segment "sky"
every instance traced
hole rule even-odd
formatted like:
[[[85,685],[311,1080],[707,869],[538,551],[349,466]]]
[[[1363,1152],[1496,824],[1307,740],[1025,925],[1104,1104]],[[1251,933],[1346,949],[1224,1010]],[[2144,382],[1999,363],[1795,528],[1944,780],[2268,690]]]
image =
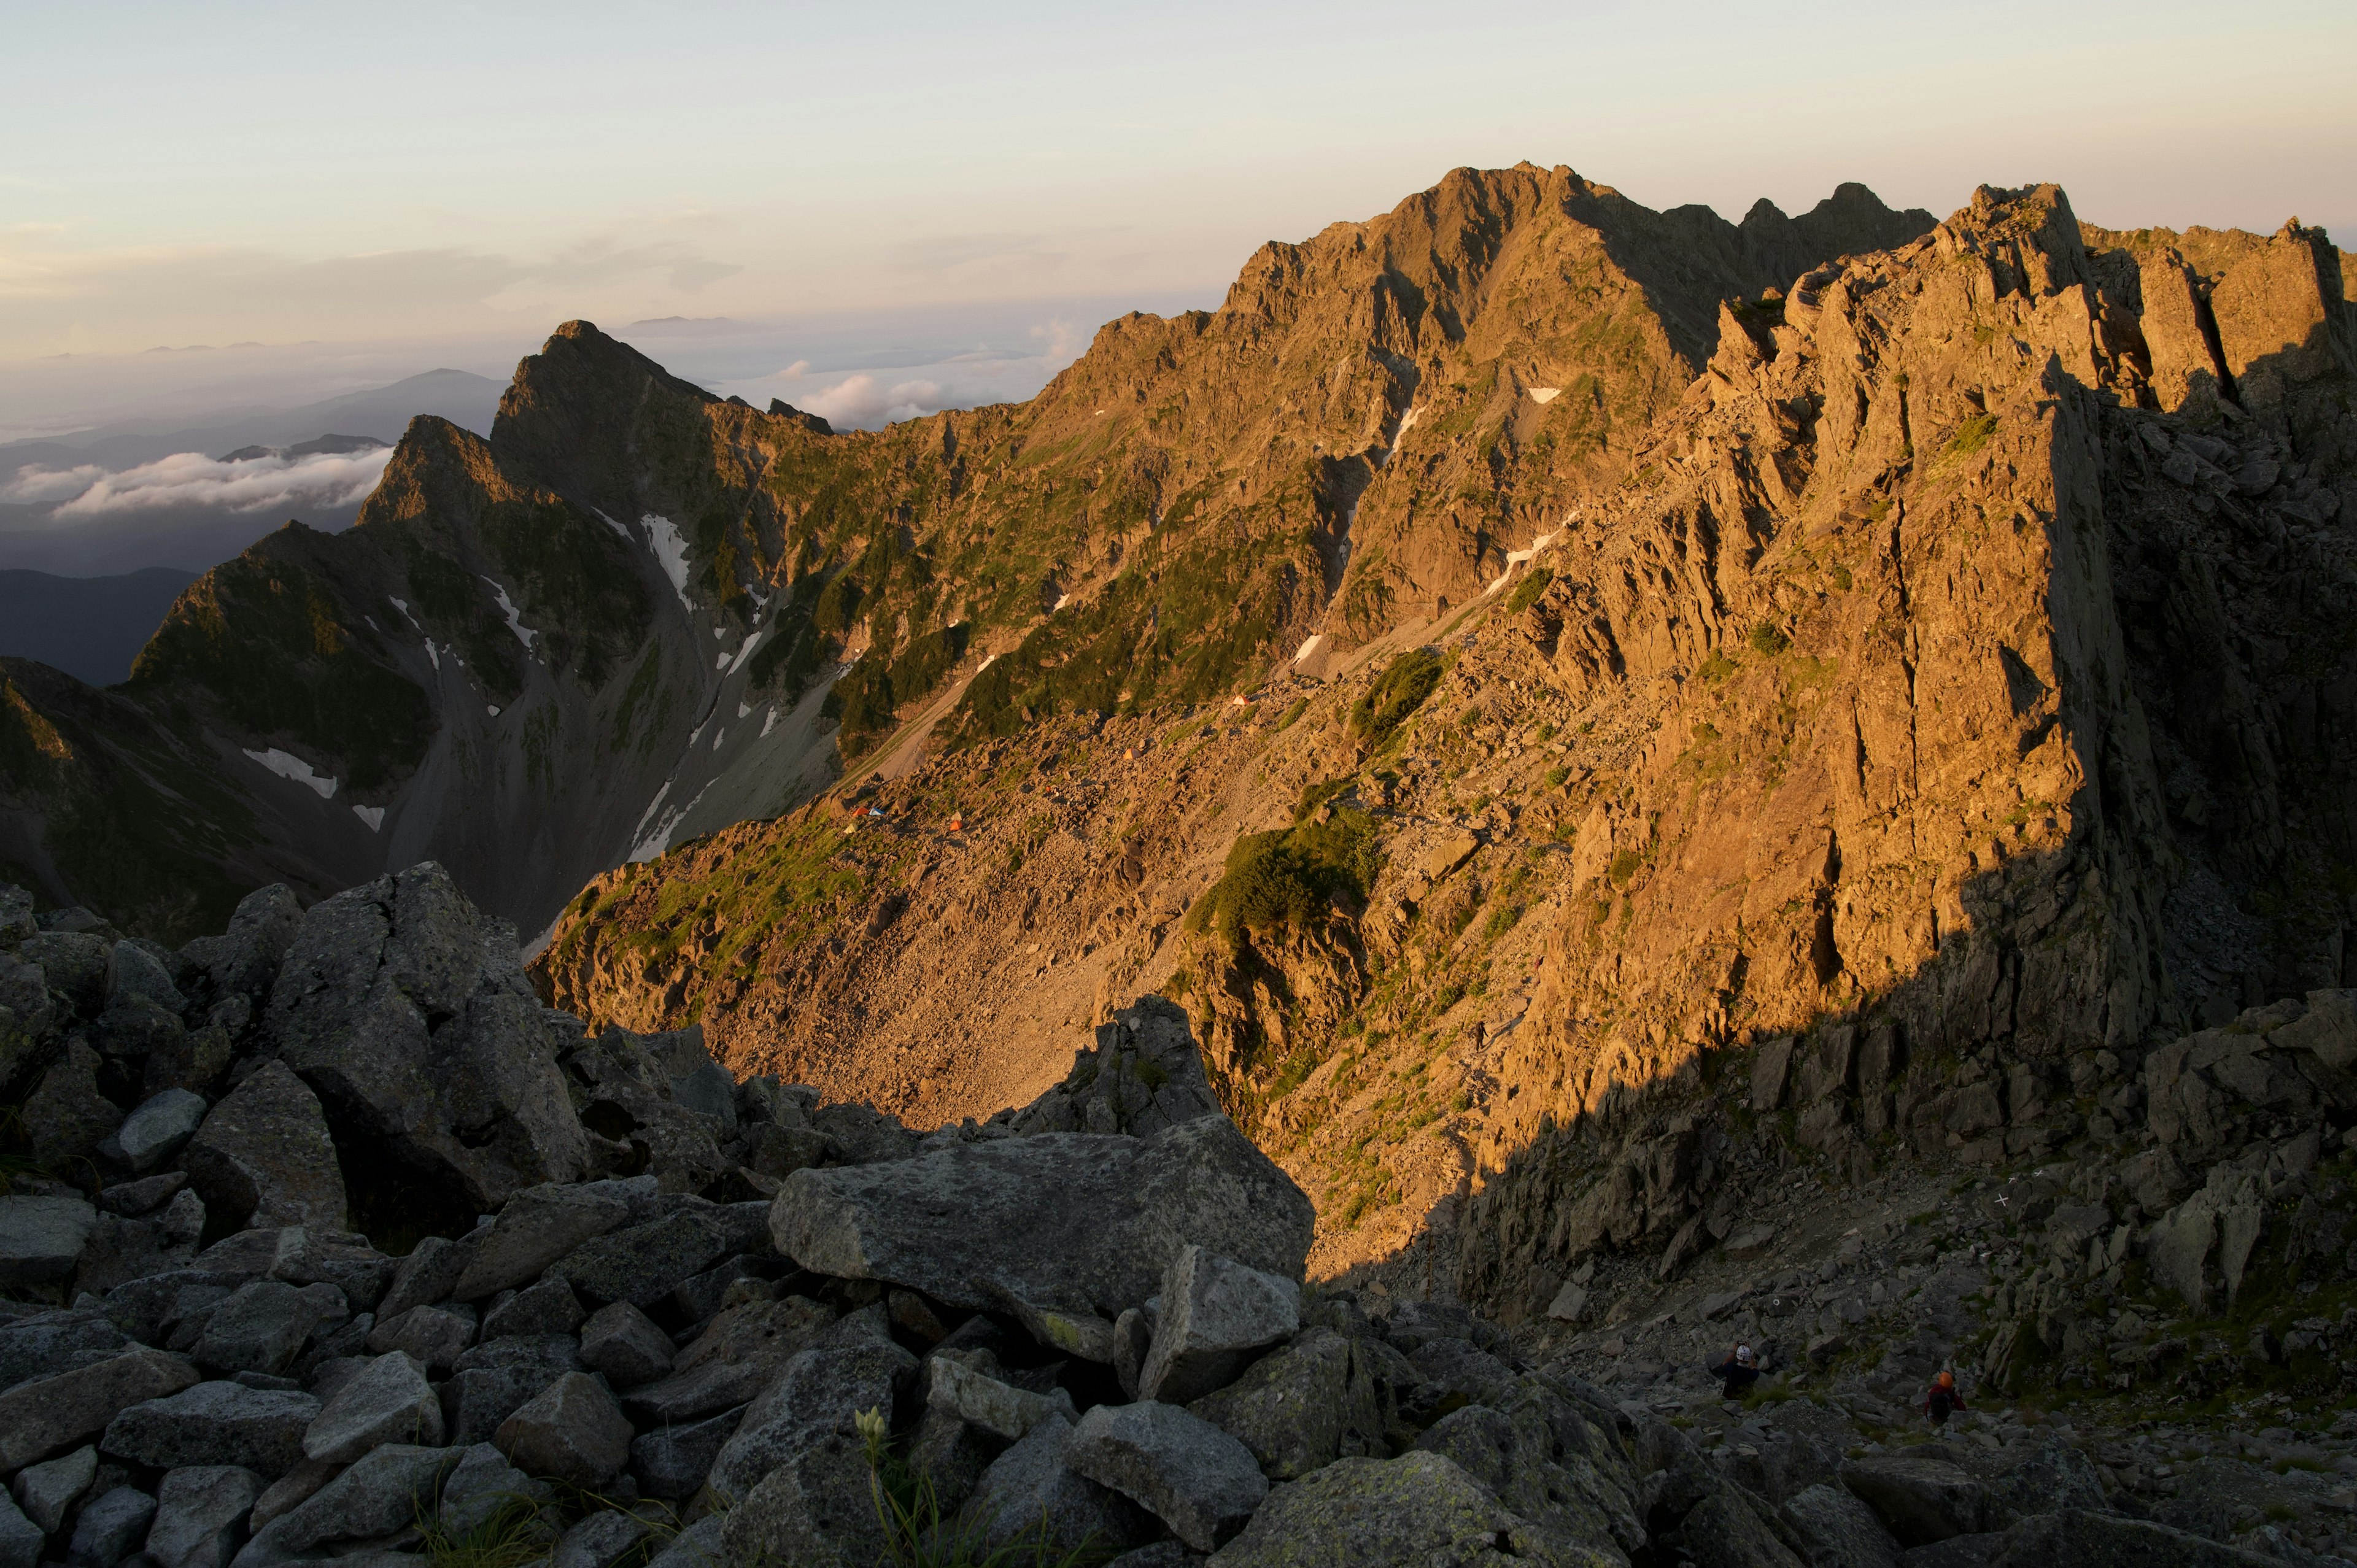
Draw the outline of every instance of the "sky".
[[[2063,182],[2082,217],[2109,225],[2276,227],[2292,214],[2357,237],[2357,5],[2299,3],[1863,5],[1388,4],[976,5],[408,5],[400,8],[10,1],[0,107],[0,435],[232,398],[294,403],[446,364],[502,377],[557,322],[582,316],[610,328],[682,317],[631,338],[716,390],[819,407],[855,424],[1034,389],[1118,311],[1211,306],[1256,245],[1381,212],[1458,165],[1565,164],[1654,207],[1700,200],[1736,219],[1760,195],[1797,212],[1847,178],[1944,215],[1981,183]]]

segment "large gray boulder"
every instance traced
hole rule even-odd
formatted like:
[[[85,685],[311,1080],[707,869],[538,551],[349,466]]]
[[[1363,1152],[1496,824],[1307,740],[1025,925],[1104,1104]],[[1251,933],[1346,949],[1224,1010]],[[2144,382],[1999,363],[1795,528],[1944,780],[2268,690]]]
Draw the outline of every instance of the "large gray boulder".
[[[485,1342],[461,1355],[442,1391],[451,1444],[462,1445],[490,1442],[501,1423],[564,1375],[583,1369],[570,1336],[515,1336]]]
[[[633,1430],[606,1388],[586,1373],[571,1372],[562,1376],[500,1423],[493,1440],[501,1452],[526,1472],[593,1488],[612,1481],[627,1466]]]
[[[208,1210],[237,1227],[305,1226],[335,1232],[347,1229],[347,1198],[337,1155],[318,1098],[285,1064],[273,1060],[253,1073],[209,1112],[185,1150],[182,1163]]]
[[[1987,1492],[1980,1481],[1945,1459],[1906,1454],[1882,1454],[1850,1461],[1842,1466],[1841,1482],[1872,1509],[1887,1529],[1905,1546],[1912,1548],[1985,1530],[1988,1509]]]
[[[1564,1547],[1613,1557],[1642,1548],[1648,1536],[1636,1509],[1631,1478],[1608,1445],[1592,1442],[1577,1412],[1542,1389],[1531,1388],[1505,1410],[1472,1404],[1451,1412],[1417,1437],[1415,1449],[1441,1454],[1490,1488],[1508,1509]]]
[[[645,1495],[677,1500],[690,1498],[705,1484],[718,1453],[741,1423],[745,1412],[742,1406],[700,1421],[663,1425],[637,1436],[631,1443],[630,1468]]]
[[[852,1418],[864,1409],[892,1411],[902,1390],[914,1380],[917,1359],[892,1340],[872,1308],[840,1324],[821,1343],[793,1357],[777,1380],[750,1404],[737,1431],[722,1447],[712,1466],[708,1485],[721,1501],[746,1500],[761,1477],[790,1455],[841,1437],[857,1444]]]
[[[247,895],[237,907],[223,934],[195,939],[182,949],[181,957],[206,973],[216,997],[236,993],[258,1002],[267,996],[282,959],[300,926],[303,910],[290,888],[276,884]]]
[[[475,1301],[538,1280],[547,1270],[586,1242],[628,1225],[632,1218],[631,1194],[622,1183],[601,1182],[580,1185],[546,1184],[527,1188],[509,1198],[490,1225],[469,1239],[473,1251],[449,1291],[457,1300]]]
[[[1153,1521],[1127,1498],[1073,1471],[1067,1463],[1075,1428],[1063,1415],[1050,1412],[986,1467],[957,1520],[957,1530],[979,1552],[993,1552],[1020,1544],[1027,1553],[1042,1546],[1049,1560],[1087,1550],[1100,1552],[1123,1551],[1157,1534]]]
[[[1506,1509],[1490,1490],[1447,1458],[1428,1452],[1414,1452],[1392,1461],[1349,1457],[1275,1489],[1235,1538],[1210,1560],[1220,1568],[1294,1568],[1308,1562],[1370,1568],[1598,1568],[1597,1556],[1566,1549]]]
[[[2065,1509],[2025,1520],[2002,1536],[1989,1568],[2280,1568],[2280,1560],[2146,1520],[2080,1509]]]
[[[1269,1484],[1248,1448],[1219,1428],[1177,1406],[1146,1402],[1125,1405],[1098,1405],[1082,1418],[1066,1452],[1066,1463],[1079,1474],[1133,1498],[1162,1520],[1179,1539],[1197,1551],[1211,1552],[1239,1531],[1268,1494]]]
[[[439,865],[427,863],[327,898],[306,914],[280,968],[264,1020],[264,1038],[284,1062],[363,1130],[386,1141],[400,1159],[449,1177],[479,1209],[494,1208],[524,1187],[580,1176],[588,1149],[554,1059],[556,1044],[517,959],[512,931],[479,915]]]
[[[250,1470],[232,1466],[198,1466],[171,1469],[163,1478],[156,1494],[156,1511],[145,1540],[145,1552],[160,1568],[226,1568],[243,1539],[244,1525],[262,1489],[263,1478]]]
[[[70,1449],[99,1436],[116,1415],[130,1406],[172,1394],[199,1380],[196,1369],[178,1357],[141,1346],[47,1377],[29,1380],[0,1394],[0,1471],[7,1471]]]
[[[38,1378],[48,1378],[131,1348],[131,1341],[106,1311],[90,1307],[78,1308],[45,1313],[0,1326],[0,1391]]]
[[[130,1485],[121,1485],[107,1491],[84,1507],[77,1520],[67,1553],[68,1561],[81,1568],[113,1568],[142,1542],[156,1513],[156,1500]]]
[[[99,1466],[96,1448],[86,1446],[46,1463],[27,1466],[19,1472],[11,1487],[12,1498],[42,1534],[55,1533],[71,1505],[80,1499],[93,1485]]]
[[[0,1568],[38,1568],[45,1541],[45,1532],[29,1520],[14,1502],[0,1496]]]
[[[1862,1500],[1841,1487],[1820,1483],[1797,1492],[1781,1505],[1785,1520],[1808,1550],[1813,1568],[1900,1568],[1903,1553],[1899,1542]]]
[[[303,1456],[317,1461],[347,1464],[388,1443],[440,1446],[446,1426],[440,1401],[417,1361],[397,1350],[377,1357],[342,1384],[308,1426],[302,1440]]]
[[[409,1527],[436,1505],[442,1477],[462,1456],[462,1452],[432,1447],[390,1444],[375,1449],[335,1476],[309,1497],[267,1521],[232,1562],[240,1568],[252,1568],[325,1555],[319,1549],[339,1541],[372,1540]]]
[[[1243,1441],[1272,1480],[1292,1480],[1346,1455],[1385,1455],[1385,1420],[1375,1376],[1356,1353],[1351,1340],[1329,1329],[1313,1328],[1254,1364],[1237,1380],[1189,1403],[1189,1410]]]
[[[316,1329],[331,1317],[339,1321],[350,1315],[340,1293],[333,1285],[317,1284],[299,1288],[274,1278],[246,1283],[213,1309],[192,1352],[199,1364],[224,1375],[245,1371],[277,1375],[291,1364]]]
[[[108,1425],[100,1444],[107,1454],[156,1469],[232,1466],[274,1478],[288,1472],[304,1458],[304,1434],[321,1412],[320,1401],[301,1391],[251,1388],[232,1380],[212,1380],[124,1410]]]
[[[1291,1336],[1299,1326],[1300,1287],[1295,1279],[1253,1269],[1191,1243],[1181,1248],[1163,1276],[1160,1308],[1148,1350],[1137,1378],[1139,1399],[1181,1404],[1226,1385],[1264,1348]]]
[[[1218,1100],[1209,1082],[1184,1009],[1158,996],[1147,995],[1096,1028],[1093,1046],[1080,1052],[1068,1079],[1012,1117],[1012,1126],[1022,1134],[1067,1132],[1148,1135],[1180,1122],[1220,1113]]]
[[[979,1309],[998,1305],[1004,1295],[1113,1318],[1155,1294],[1168,1265],[1190,1241],[1266,1273],[1298,1281],[1303,1273],[1316,1216],[1301,1189],[1224,1117],[1204,1116],[1171,1126],[1149,1137],[1057,1133],[964,1143],[920,1157],[878,1165],[801,1170],[789,1178],[770,1209],[770,1230],[780,1252],[819,1273],[905,1284],[954,1306]]]
[[[98,1224],[98,1212],[91,1203],[77,1197],[0,1196],[0,1289],[44,1283],[70,1275]]]
[[[818,1341],[834,1322],[833,1312],[813,1301],[791,1295],[779,1300],[745,1302],[721,1312],[675,1359],[671,1375],[632,1390],[624,1396],[624,1405],[640,1426],[667,1424],[697,1418],[748,1402],[773,1382],[791,1358]]]
[[[152,1170],[181,1147],[192,1136],[207,1114],[208,1107],[203,1096],[184,1089],[170,1088],[152,1096],[136,1107],[117,1129],[106,1152],[137,1173]]]

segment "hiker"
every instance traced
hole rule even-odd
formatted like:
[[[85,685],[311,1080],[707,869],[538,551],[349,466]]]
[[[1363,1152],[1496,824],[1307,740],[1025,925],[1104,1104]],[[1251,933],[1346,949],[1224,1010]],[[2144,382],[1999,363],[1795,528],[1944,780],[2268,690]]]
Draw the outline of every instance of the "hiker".
[[[1923,1408],[1935,1433],[1946,1435],[1948,1419],[1953,1412],[1965,1411],[1967,1407],[1956,1386],[1954,1375],[1952,1370],[1943,1369],[1940,1372],[1925,1396]]]
[[[1737,1344],[1727,1360],[1710,1368],[1710,1375],[1723,1380],[1723,1398],[1737,1399],[1749,1390],[1760,1375],[1757,1355],[1748,1344]]]

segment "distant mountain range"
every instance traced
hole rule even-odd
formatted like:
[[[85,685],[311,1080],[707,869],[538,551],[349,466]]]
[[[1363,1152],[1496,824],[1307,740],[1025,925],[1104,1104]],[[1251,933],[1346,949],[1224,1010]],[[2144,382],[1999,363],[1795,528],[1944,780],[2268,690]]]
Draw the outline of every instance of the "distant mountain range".
[[[348,527],[360,510],[357,495],[289,504],[226,504],[152,491],[137,502],[60,516],[54,485],[27,499],[20,478],[27,468],[42,474],[121,475],[181,454],[198,453],[236,462],[268,454],[283,459],[365,451],[398,441],[413,418],[430,413],[477,434],[489,432],[504,383],[469,372],[437,369],[389,384],[294,407],[231,409],[199,424],[156,419],[123,420],[66,435],[0,445],[0,568],[31,569],[71,576],[90,576],[165,566],[196,573],[228,559],[294,515],[327,532]]]
[[[127,678],[135,655],[154,633],[176,598],[198,575],[187,570],[164,567],[110,576],[76,578],[27,570],[0,568],[0,656],[38,660],[94,686],[113,685]]]

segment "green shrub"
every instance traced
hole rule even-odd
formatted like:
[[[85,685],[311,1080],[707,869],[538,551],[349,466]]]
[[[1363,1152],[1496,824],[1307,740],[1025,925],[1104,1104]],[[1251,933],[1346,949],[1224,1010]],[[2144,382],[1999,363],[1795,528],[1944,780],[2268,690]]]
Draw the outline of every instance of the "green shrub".
[[[1754,652],[1765,657],[1775,657],[1786,651],[1791,646],[1790,639],[1779,629],[1770,623],[1763,622],[1752,628],[1748,637],[1748,644]]]
[[[1554,575],[1550,568],[1533,564],[1511,592],[1505,605],[1506,613],[1518,614],[1531,607],[1552,583]]]
[[[1944,447],[1943,455],[1945,458],[1958,459],[1973,456],[1986,447],[2000,423],[1996,415],[1983,413],[1967,418],[1958,428]]]
[[[1365,746],[1377,746],[1389,738],[1437,686],[1445,669],[1442,659],[1435,650],[1416,649],[1397,656],[1351,711],[1351,730]]]
[[[1187,914],[1186,928],[1194,933],[1213,932],[1232,950],[1249,934],[1311,929],[1321,922],[1329,899],[1339,892],[1362,902],[1380,867],[1374,820],[1364,811],[1346,808],[1333,812],[1326,822],[1305,821],[1285,831],[1241,836],[1231,848],[1222,875]]]

